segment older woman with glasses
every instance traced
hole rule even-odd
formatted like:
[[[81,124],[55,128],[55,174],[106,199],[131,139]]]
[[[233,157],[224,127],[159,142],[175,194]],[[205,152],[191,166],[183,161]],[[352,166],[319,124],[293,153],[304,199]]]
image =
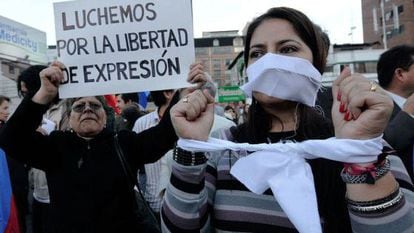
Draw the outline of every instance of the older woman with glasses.
[[[71,131],[53,131],[50,135],[46,136],[36,132],[49,103],[54,99],[57,94],[59,84],[63,78],[62,63],[55,62],[49,67],[40,71],[41,87],[32,98],[26,97],[19,106],[15,113],[5,125],[0,136],[0,147],[4,149],[8,155],[45,171],[50,191],[52,232],[139,232],[140,228],[137,224],[133,211],[134,194],[132,184],[128,183],[115,149],[114,138],[115,134],[106,128],[106,114],[104,110],[105,100],[100,97],[83,97],[70,100],[69,121]],[[155,162],[172,147],[177,138],[171,123],[170,116],[163,118],[158,125],[138,134],[128,131],[120,131],[117,136],[121,148],[127,161],[135,174],[138,167],[145,163]]]

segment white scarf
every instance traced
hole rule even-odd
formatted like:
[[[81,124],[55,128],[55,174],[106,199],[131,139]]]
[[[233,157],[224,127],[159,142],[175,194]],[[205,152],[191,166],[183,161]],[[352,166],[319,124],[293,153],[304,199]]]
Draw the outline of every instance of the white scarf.
[[[380,154],[383,146],[381,142],[382,136],[376,138],[368,140],[361,140],[341,139],[331,138],[323,140],[309,140],[298,143],[250,144],[246,143],[234,143],[229,141],[211,138],[207,142],[202,141],[179,139],[177,146],[185,150],[197,152],[209,152],[225,150],[229,149],[235,151],[257,151],[247,156],[239,159],[231,169],[231,174],[247,187],[251,191],[258,194],[261,194],[270,187],[274,196],[289,219],[300,233],[322,233],[318,211],[316,195],[313,178],[313,174],[309,165],[305,159],[323,158],[348,163],[363,163],[376,161],[378,154]]]

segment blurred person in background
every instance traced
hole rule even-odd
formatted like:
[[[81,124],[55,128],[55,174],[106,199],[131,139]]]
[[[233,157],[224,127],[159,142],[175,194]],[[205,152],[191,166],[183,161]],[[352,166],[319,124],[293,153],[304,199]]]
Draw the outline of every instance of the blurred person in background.
[[[414,179],[414,161],[413,157],[414,133],[414,46],[410,45],[398,45],[388,50],[381,54],[377,64],[377,70],[379,85],[385,89],[394,102],[394,106],[390,121],[384,133],[384,138],[393,148],[397,150],[407,169],[412,179]]]
[[[0,95],[0,130],[3,125],[4,125],[8,118],[10,114],[10,98],[6,96]]]
[[[119,131],[125,129],[132,130],[137,119],[146,114],[146,113],[143,109],[139,104],[139,97],[138,93],[134,92],[135,93],[125,93],[116,95],[117,103],[116,107],[121,111],[120,115],[116,116],[115,123],[115,131]]]

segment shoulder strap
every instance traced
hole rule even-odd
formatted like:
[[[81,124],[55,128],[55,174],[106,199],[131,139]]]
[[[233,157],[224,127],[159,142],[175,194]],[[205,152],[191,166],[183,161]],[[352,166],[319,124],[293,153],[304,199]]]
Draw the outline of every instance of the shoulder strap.
[[[139,214],[141,214],[141,223],[145,225],[145,228],[149,228],[144,232],[161,232],[158,225],[157,225],[151,224],[153,223],[159,224],[157,219],[145,199],[138,182],[136,175],[133,174],[131,169],[124,155],[119,143],[117,134],[115,134],[114,137],[114,143],[115,149],[122,166],[124,172],[126,176],[127,180],[130,185],[135,185],[138,189],[139,197],[136,199],[138,200],[140,198],[144,204],[146,210],[142,210],[145,212]],[[142,221],[146,221],[142,219],[144,219],[148,220],[148,218],[152,219],[150,223],[144,222]],[[147,214],[150,216],[142,216],[142,214]],[[153,225],[147,225],[149,224]],[[139,205],[138,201],[137,202]]]
[[[116,133],[114,136],[114,144],[117,155],[120,161],[124,172],[130,185],[136,185],[139,189],[139,184],[138,184],[136,176],[134,176],[132,171],[124,155],[121,147],[120,146],[118,139],[118,135]]]

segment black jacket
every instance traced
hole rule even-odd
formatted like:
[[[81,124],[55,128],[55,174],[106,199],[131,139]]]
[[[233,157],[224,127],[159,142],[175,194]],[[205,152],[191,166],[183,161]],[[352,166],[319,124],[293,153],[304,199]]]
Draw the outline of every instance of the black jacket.
[[[414,180],[413,154],[414,136],[414,129],[413,131],[414,123],[414,118],[404,111],[394,102],[394,106],[391,118],[384,132],[384,138],[397,152],[397,153],[403,162],[412,180]]]
[[[84,140],[72,132],[53,131],[49,136],[44,136],[35,131],[41,120],[46,107],[35,103],[28,99],[23,101],[16,111],[0,132],[0,147],[4,149],[8,155],[31,166],[45,170],[48,182],[51,202],[52,231],[62,233],[69,232],[83,233],[90,232],[137,232],[136,225],[132,212],[133,194],[133,187],[129,187],[113,145],[114,133],[108,130],[104,130],[93,139],[89,141]],[[171,148],[177,139],[169,117],[165,117],[158,125],[139,134],[127,131],[122,131],[118,133],[119,142],[128,161],[134,173],[141,164],[156,161]]]

